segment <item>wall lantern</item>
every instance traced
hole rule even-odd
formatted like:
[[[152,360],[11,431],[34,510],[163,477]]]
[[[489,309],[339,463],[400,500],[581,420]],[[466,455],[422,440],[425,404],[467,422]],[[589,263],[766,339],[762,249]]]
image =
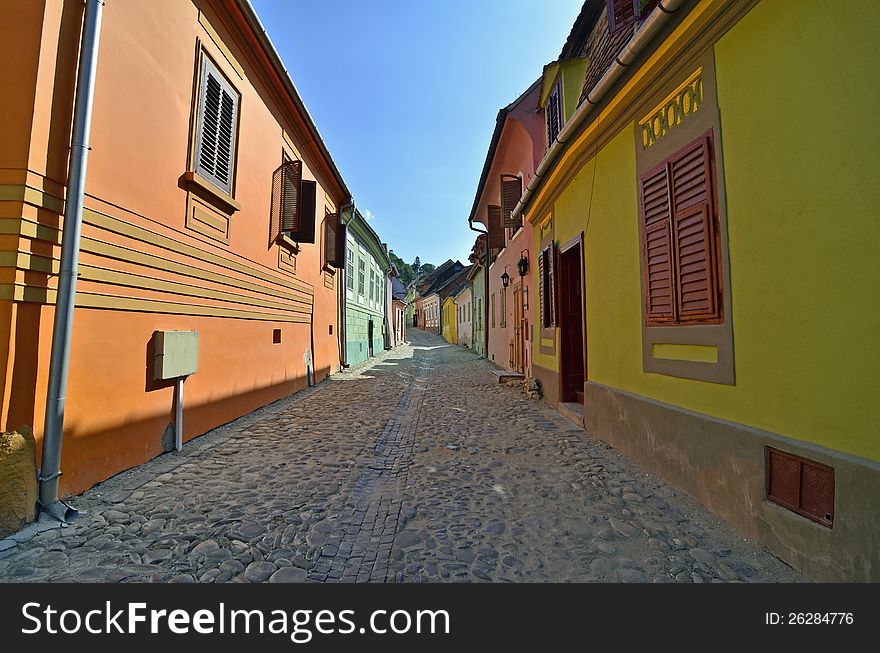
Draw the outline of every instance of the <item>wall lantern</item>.
[[[510,277],[505,268],[505,270],[501,276],[501,280],[504,288],[508,288],[510,281]]]
[[[520,277],[524,277],[528,270],[528,264],[527,251],[521,252],[521,257],[517,263],[518,271]]]

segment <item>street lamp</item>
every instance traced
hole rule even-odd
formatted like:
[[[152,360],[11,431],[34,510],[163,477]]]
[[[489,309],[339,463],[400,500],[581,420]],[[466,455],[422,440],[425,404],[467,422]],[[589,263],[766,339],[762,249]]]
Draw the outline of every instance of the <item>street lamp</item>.
[[[523,250],[521,253],[521,257],[517,263],[518,270],[520,278],[526,275],[528,269],[528,265],[527,250]]]
[[[510,281],[510,277],[506,270],[505,266],[505,270],[501,276],[501,280],[504,288],[508,288]]]

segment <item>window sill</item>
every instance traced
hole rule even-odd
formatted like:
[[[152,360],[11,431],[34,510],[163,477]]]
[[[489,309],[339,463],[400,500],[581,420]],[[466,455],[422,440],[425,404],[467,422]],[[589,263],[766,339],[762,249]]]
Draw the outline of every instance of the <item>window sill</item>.
[[[241,209],[241,204],[232,197],[218,188],[212,183],[197,173],[192,171],[187,171],[182,175],[181,180],[184,187],[188,190],[194,191],[205,200],[210,202],[220,209],[231,215]]]
[[[294,253],[298,253],[300,249],[299,244],[284,233],[280,233],[278,240],[278,244],[290,250]]]

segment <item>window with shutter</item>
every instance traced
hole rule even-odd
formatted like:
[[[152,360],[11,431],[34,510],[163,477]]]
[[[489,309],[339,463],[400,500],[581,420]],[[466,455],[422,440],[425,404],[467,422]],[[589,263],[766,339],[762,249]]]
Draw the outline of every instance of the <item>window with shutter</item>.
[[[500,292],[501,292],[500,308],[501,311],[500,316],[500,326],[505,329],[506,326],[506,320],[507,302],[506,298],[507,292],[507,288],[502,288]]]
[[[552,243],[543,249],[539,260],[539,291],[541,299],[541,321],[542,328],[549,328],[556,325],[555,288],[555,249]]]
[[[659,4],[659,0],[606,0],[608,18],[609,32],[613,33],[646,17]]]
[[[561,101],[561,90],[560,81],[557,81],[548,98],[545,108],[545,114],[547,133],[547,146],[550,148],[561,130],[563,121]]]
[[[340,237],[341,229],[345,227],[339,223],[339,213],[331,212],[325,210],[324,231],[324,264],[338,269],[342,267],[343,263],[342,251],[344,248],[344,236]]]
[[[211,182],[228,195],[232,195],[232,184],[234,173],[234,162],[238,116],[239,98],[238,94],[207,56],[203,56],[199,92],[194,159],[195,172]]]
[[[289,237],[299,243],[315,243],[316,227],[317,185],[315,181],[303,179],[300,184],[299,199],[297,209],[297,219],[290,229],[285,229],[283,224],[281,229],[288,233]]]
[[[347,251],[346,260],[346,287],[348,290],[353,292],[354,288],[354,277],[355,273],[354,258],[354,253],[353,248],[349,247]]]
[[[365,293],[366,265],[365,267],[364,253],[362,250],[358,259],[358,294],[362,299]]]
[[[522,226],[522,216],[514,219],[511,216],[514,209],[522,196],[522,182],[521,177],[507,174],[501,174],[501,206],[502,222],[504,227],[515,231]]]
[[[285,156],[283,163],[273,174],[272,197],[272,202],[270,222],[270,242],[275,243],[282,232],[289,233],[297,230],[300,218],[299,213],[302,166],[300,161],[289,161]]]
[[[640,179],[643,279],[645,291],[646,316],[648,325],[663,325],[718,321],[721,317],[721,308],[713,167],[712,162],[712,134],[708,131]]]
[[[502,215],[500,206],[491,205],[487,207],[488,227],[488,246],[490,250],[499,250],[504,248],[505,242],[504,229],[502,223]]]

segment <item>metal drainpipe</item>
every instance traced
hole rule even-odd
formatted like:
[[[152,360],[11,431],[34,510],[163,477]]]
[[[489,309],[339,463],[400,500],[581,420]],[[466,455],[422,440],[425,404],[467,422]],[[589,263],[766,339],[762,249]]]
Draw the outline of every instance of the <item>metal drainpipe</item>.
[[[489,287],[488,258],[489,260],[488,231],[479,229],[474,227],[472,219],[468,218],[469,226],[471,230],[481,234],[487,234],[487,239],[484,257],[484,306],[483,314],[484,320],[483,324],[484,338],[484,357],[488,359],[489,330],[489,303],[488,299]]]
[[[55,309],[40,475],[40,502],[42,510],[61,521],[70,521],[77,516],[78,511],[58,500],[58,479],[61,474],[60,465],[65,402],[81,234],[82,218],[94,92],[102,14],[104,4],[103,0],[86,0],[83,23],[72,129],[72,137],[65,202],[59,282]]]
[[[340,279],[339,303],[340,311],[338,334],[340,357],[340,364],[343,369],[348,367],[346,339],[347,328],[346,315],[346,305],[347,301],[346,297],[347,281],[347,256],[348,252],[347,235],[347,228],[343,248],[343,258]],[[348,208],[353,219],[355,208],[355,204],[352,198],[340,210],[340,221],[344,213],[344,209]]]

